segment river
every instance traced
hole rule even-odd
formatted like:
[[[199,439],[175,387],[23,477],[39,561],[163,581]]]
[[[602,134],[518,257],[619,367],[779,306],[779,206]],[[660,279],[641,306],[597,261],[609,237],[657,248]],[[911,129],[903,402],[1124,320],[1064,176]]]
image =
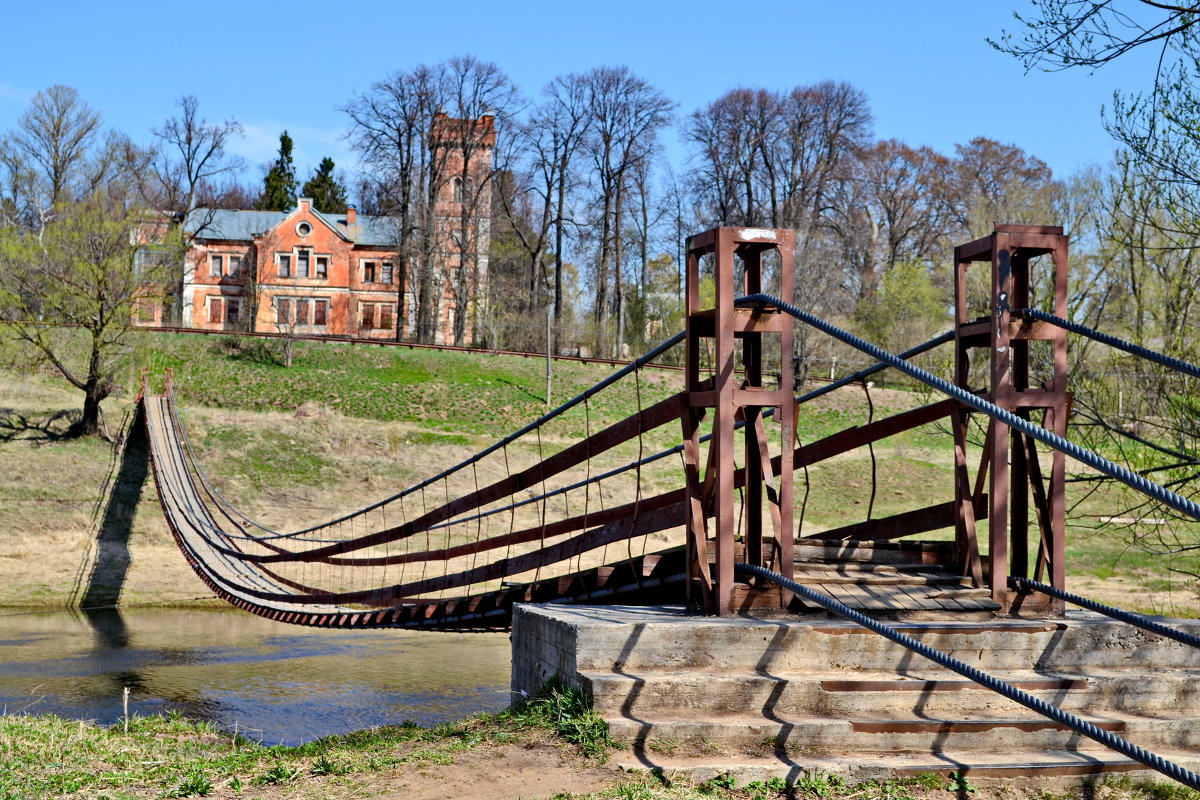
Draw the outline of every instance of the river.
[[[142,716],[177,711],[190,718],[209,721],[268,744],[296,744],[333,734],[409,720],[425,725],[456,720],[475,712],[500,710],[508,705],[510,654],[508,634],[416,632],[397,630],[335,631],[287,625],[236,611],[153,609],[83,613],[57,612],[43,613],[0,609],[0,703],[5,713],[45,713],[112,724],[122,719],[124,688],[129,688],[129,714]]]

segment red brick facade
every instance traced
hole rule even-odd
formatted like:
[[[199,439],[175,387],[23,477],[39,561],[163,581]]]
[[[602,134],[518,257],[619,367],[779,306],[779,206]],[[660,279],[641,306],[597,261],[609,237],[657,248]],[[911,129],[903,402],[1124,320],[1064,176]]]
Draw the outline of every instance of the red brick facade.
[[[182,284],[182,325],[198,329],[289,333],[367,338],[414,338],[417,315],[415,279],[397,253],[398,218],[359,215],[352,206],[343,214],[318,213],[304,197],[290,213],[198,209],[191,214],[184,229],[193,241],[185,260]],[[433,335],[437,343],[453,342],[455,314],[471,314],[487,281],[489,178],[495,136],[491,116],[472,121],[444,119],[434,121],[447,132],[440,138],[445,176],[434,212],[437,256],[431,270],[439,301]],[[479,188],[474,207],[486,210],[479,216],[467,215],[464,233],[462,148],[449,146],[468,129],[478,145],[468,149],[470,164],[466,177]],[[162,325],[161,311],[143,309],[138,324]],[[470,277],[465,286],[456,279],[466,261]],[[463,250],[475,256],[464,260]]]
[[[296,209],[265,230],[250,230],[260,226],[267,212],[215,212],[195,240],[187,258],[191,279],[184,284],[184,326],[212,330],[239,330],[394,339],[398,320],[404,336],[403,317],[397,318],[397,303],[409,294],[403,269],[393,249],[384,244],[388,219],[378,218],[360,222],[353,207],[343,215],[325,215],[314,211],[309,200],[301,198]],[[362,222],[368,222],[377,229],[372,236],[363,236]]]

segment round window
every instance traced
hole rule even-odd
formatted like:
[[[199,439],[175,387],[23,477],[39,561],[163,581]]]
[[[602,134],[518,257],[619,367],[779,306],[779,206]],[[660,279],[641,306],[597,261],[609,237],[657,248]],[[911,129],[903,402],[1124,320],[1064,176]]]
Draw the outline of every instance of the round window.
[[[305,221],[301,221],[296,228],[297,232],[300,236],[305,237],[309,235],[312,231],[311,225]]]

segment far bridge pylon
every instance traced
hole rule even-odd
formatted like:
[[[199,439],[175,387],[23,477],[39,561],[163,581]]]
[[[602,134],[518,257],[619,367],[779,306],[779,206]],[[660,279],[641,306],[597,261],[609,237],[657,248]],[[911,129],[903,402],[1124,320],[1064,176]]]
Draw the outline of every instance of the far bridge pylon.
[[[1009,588],[1008,576],[1029,577],[1030,534],[1028,520],[1031,500],[1038,533],[1034,578],[1064,589],[1065,454],[1051,450],[1049,475],[1043,473],[1034,437],[991,419],[981,458],[972,478],[967,449],[969,406],[950,399],[853,429],[808,446],[796,446],[797,400],[793,392],[793,319],[779,307],[793,302],[794,234],[791,230],[724,227],[689,238],[686,248],[686,406],[683,422],[687,504],[688,598],[693,604],[719,616],[750,608],[787,607],[792,595],[774,584],[734,579],[736,560],[793,578],[793,469],[946,417],[955,442],[953,500],[796,539],[848,545],[881,544],[935,529],[954,527],[954,541],[937,555],[967,583],[988,592],[998,608],[1059,613],[1063,603],[1045,594],[1021,594]],[[1055,315],[1065,318],[1068,243],[1061,227],[998,225],[993,234],[955,248],[955,385],[1026,421],[1040,410],[1045,428],[1065,439],[1068,413],[1066,330],[1018,315],[1035,300],[1047,300]],[[972,264],[990,265],[990,295],[985,298],[968,297],[968,271]],[[1036,384],[1032,381],[1031,344],[1049,342],[1049,379]],[[1032,297],[1038,256],[1050,257],[1049,298]],[[985,386],[972,386],[971,356],[983,349],[989,358]],[[701,303],[702,279],[712,276],[715,298],[711,308]],[[987,552],[981,557],[977,525],[989,521]],[[712,437],[700,436],[700,423],[711,412]],[[754,304],[738,299],[757,295],[770,297]],[[739,446],[744,467],[734,466]],[[991,312],[972,318],[972,308]]]

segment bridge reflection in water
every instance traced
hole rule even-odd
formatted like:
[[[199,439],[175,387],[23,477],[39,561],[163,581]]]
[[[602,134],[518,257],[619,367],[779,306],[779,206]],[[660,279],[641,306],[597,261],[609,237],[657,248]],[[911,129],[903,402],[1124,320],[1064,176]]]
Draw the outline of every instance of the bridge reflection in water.
[[[433,635],[401,631],[330,631],[283,625],[232,610],[139,609],[95,612],[86,619],[68,612],[36,613],[8,612],[0,616],[0,703],[7,713],[51,714],[118,725],[123,715],[123,690],[129,689],[129,712],[141,716],[176,712],[270,744],[295,744],[329,735],[409,720],[428,726],[509,705],[510,647],[505,633]]]

